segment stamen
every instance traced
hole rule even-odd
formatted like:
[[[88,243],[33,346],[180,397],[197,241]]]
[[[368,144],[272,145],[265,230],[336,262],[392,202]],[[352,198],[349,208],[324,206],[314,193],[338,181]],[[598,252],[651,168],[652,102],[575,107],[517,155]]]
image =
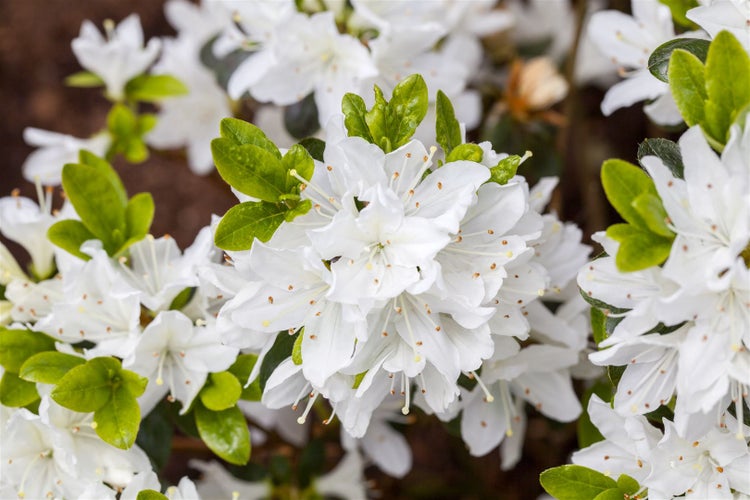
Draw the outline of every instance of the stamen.
[[[302,415],[297,419],[297,423],[301,425],[305,423],[308,415],[319,393],[315,390],[309,394],[308,402],[304,411]]]
[[[406,376],[402,376],[402,392],[405,393],[405,400],[404,405],[401,410],[403,415],[408,415],[410,411],[410,395],[411,391],[410,388],[410,384]]]
[[[493,402],[494,398],[488,389],[479,376],[475,371],[470,371],[469,375],[476,380],[480,389],[484,392],[485,396],[484,400],[487,402]]]

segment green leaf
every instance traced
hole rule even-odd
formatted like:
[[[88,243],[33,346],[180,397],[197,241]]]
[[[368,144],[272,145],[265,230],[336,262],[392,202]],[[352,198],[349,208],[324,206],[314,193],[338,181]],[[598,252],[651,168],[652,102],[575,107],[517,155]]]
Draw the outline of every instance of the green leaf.
[[[123,206],[127,205],[128,199],[127,192],[122,181],[116,171],[108,161],[87,150],[79,150],[79,163],[97,168],[99,171],[112,185],[117,194],[120,201]]]
[[[147,235],[152,224],[155,208],[153,199],[150,193],[138,193],[128,200],[125,212],[127,235],[129,240],[135,238],[141,238]]]
[[[155,490],[149,489],[141,490],[137,495],[136,500],[168,500],[168,497],[159,492]]]
[[[249,379],[249,377],[257,361],[257,355],[251,354],[239,354],[234,364],[227,370],[235,376],[243,388],[240,398],[244,400],[255,401],[260,401],[262,393],[259,382],[257,377],[249,386],[245,387]]]
[[[626,161],[611,158],[603,163],[601,171],[601,180],[607,198],[623,219],[637,227],[643,228],[647,227],[639,213],[632,205],[633,201],[643,193],[648,193],[658,197],[654,183],[647,173],[640,168]]]
[[[662,138],[645,139],[639,146],[637,156],[639,161],[646,156],[656,156],[669,168],[674,177],[684,180],[684,166],[679,145],[672,141]]]
[[[85,241],[97,239],[86,227],[80,220],[70,219],[65,219],[57,222],[50,226],[47,232],[48,239],[55,245],[61,248],[71,254],[83,260],[88,260],[92,257],[80,251],[80,247]]]
[[[591,421],[587,410],[590,399],[594,393],[604,401],[610,401],[613,395],[612,387],[608,379],[598,379],[594,385],[587,389],[582,398],[581,404],[584,409],[579,418],[577,424],[577,429],[578,447],[582,449],[600,441],[604,440],[604,438],[598,429]]]
[[[481,162],[483,155],[483,151],[478,145],[470,143],[457,145],[446,158],[446,163],[450,163],[456,161],[464,161],[462,160],[477,162]]]
[[[303,139],[299,144],[299,145],[305,148],[312,158],[318,161],[323,162],[324,160],[325,142],[317,138],[311,137]]]
[[[306,213],[312,208],[312,204],[311,200],[307,199],[306,200],[302,200],[293,207],[288,210],[284,213],[284,221],[291,222],[295,218]]]
[[[53,390],[50,395],[58,404],[72,410],[85,413],[95,411],[105,406],[109,401],[113,392],[113,379],[121,370],[120,363],[113,358],[105,357],[96,357],[83,364],[75,367],[68,371]]]
[[[688,38],[678,38],[667,42],[661,45],[654,50],[650,56],[648,62],[648,69],[655,77],[664,82],[669,82],[669,77],[668,72],[669,66],[669,62],[673,52],[677,49],[681,49],[690,53],[697,57],[701,62],[705,62],[708,52],[710,42],[702,39]],[[680,0],[671,0],[674,1],[682,1]]]
[[[631,477],[626,474],[621,474],[617,480],[617,485],[619,489],[628,494],[632,495],[638,492],[640,488],[638,481]]]
[[[668,216],[659,197],[649,193],[644,193],[633,200],[632,206],[641,217],[650,231],[660,236],[673,240],[675,235],[667,225]]]
[[[277,336],[274,343],[269,351],[264,358],[261,365],[259,376],[259,383],[262,392],[265,388],[266,382],[279,364],[291,356],[296,339],[301,336],[302,328],[295,333],[291,335],[286,332],[280,332]]]
[[[34,355],[28,358],[23,364],[18,372],[19,376],[25,380],[32,382],[51,384],[57,384],[60,379],[69,371],[75,367],[83,364],[87,361],[82,358],[69,354],[53,351],[45,351]]]
[[[515,176],[518,168],[522,162],[522,158],[517,155],[512,155],[503,159],[495,166],[490,169],[491,174],[489,182],[495,182],[501,185],[507,184],[507,182]]]
[[[286,180],[287,174],[279,158],[261,147],[251,144],[244,144],[238,145],[226,138],[216,138],[211,143],[212,154],[217,169],[224,180],[233,187],[243,193],[267,202],[278,202],[279,196],[286,193]]]
[[[708,96],[706,90],[706,73],[704,65],[695,55],[684,50],[675,49],[669,61],[668,74],[670,88],[678,108],[689,127],[704,121],[705,113],[705,102]]]
[[[601,492],[595,496],[593,500],[629,500],[629,497],[626,497],[623,491],[618,488],[612,488]]]
[[[282,159],[282,165],[287,173],[286,180],[286,193],[297,192],[301,181],[289,174],[293,170],[300,176],[308,181],[312,178],[314,169],[314,163],[312,157],[303,146],[296,144],[289,149]]]
[[[302,354],[301,350],[303,337],[302,335],[298,335],[293,345],[291,356],[294,364],[299,366],[303,364]]]
[[[565,465],[546,470],[540,476],[540,483],[547,493],[559,500],[587,500],[592,499],[602,492],[617,487],[615,480],[597,471],[579,465]]]
[[[621,243],[615,259],[616,267],[622,272],[632,272],[659,265],[665,261],[670,253],[672,245],[672,239],[663,237],[648,231],[626,224],[616,224],[609,227],[606,232],[607,236]]]
[[[225,250],[245,250],[250,248],[255,238],[261,241],[268,241],[284,220],[286,209],[283,205],[264,202],[245,202],[234,206],[224,215],[217,227],[214,238],[215,245]]]
[[[364,371],[355,375],[354,381],[352,387],[354,389],[358,389],[362,382],[368,371]]]
[[[104,174],[101,169],[89,165],[79,164],[68,164],[63,167],[62,178],[62,183],[67,197],[71,202],[85,227],[103,243],[103,248],[112,256],[124,241],[124,235],[126,231],[125,208],[121,201],[121,196],[117,189],[108,178],[108,174]]]
[[[37,392],[35,383],[26,381],[19,378],[17,374],[6,371],[0,380],[0,403],[7,407],[23,407],[28,405],[39,399],[39,395]]]
[[[320,129],[320,125],[318,115],[318,111],[314,97],[314,93],[310,93],[303,99],[293,104],[284,107],[283,114],[284,125],[287,132],[294,138],[299,140],[313,135]]]
[[[95,411],[94,416],[95,431],[102,440],[120,449],[128,449],[135,443],[141,419],[140,407],[135,397],[124,387],[111,391],[111,397],[107,403]]]
[[[597,345],[607,338],[606,323],[606,317],[600,309],[595,307],[590,307],[590,319],[592,327],[594,341]]]
[[[386,153],[393,150],[388,134],[387,119],[387,103],[380,88],[376,84],[374,87],[375,101],[372,108],[365,113],[365,121],[372,138],[372,142],[378,146]]]
[[[697,29],[697,26],[689,19],[686,16],[687,11],[700,5],[697,0],[658,0],[663,4],[669,7],[674,21],[681,26],[690,29]]]
[[[204,406],[210,410],[217,411],[228,409],[235,405],[240,398],[242,391],[242,386],[234,375],[227,371],[216,373],[210,373],[206,384],[199,394],[200,399]]]
[[[144,450],[151,460],[155,470],[162,470],[171,457],[172,444],[172,440],[174,433],[174,427],[168,417],[163,405],[159,403],[141,422],[136,439],[136,443],[140,448]]]
[[[236,406],[222,411],[211,411],[201,404],[197,404],[194,410],[196,425],[201,438],[214,453],[227,462],[238,465],[244,465],[249,461],[251,449],[250,438],[247,423],[240,409]]]
[[[321,439],[317,438],[311,440],[300,453],[298,464],[298,473],[301,488],[306,488],[316,477],[323,476],[326,456],[324,443]]]
[[[42,333],[29,330],[13,329],[0,328],[0,363],[6,371],[17,374],[26,360],[37,353],[45,351],[51,351],[55,349],[55,341],[50,337]]]
[[[345,117],[344,122],[345,126],[350,137],[356,136],[361,137],[372,143],[373,139],[366,118],[367,111],[365,103],[361,96],[350,93],[346,93],[342,100],[342,111]]]
[[[116,387],[122,387],[135,398],[139,397],[144,393],[148,383],[148,378],[142,376],[132,371],[119,367],[117,375],[113,379],[115,389]]]
[[[387,107],[387,127],[391,145],[394,150],[407,143],[412,137],[418,126],[426,115],[428,108],[428,89],[422,76],[418,74],[413,74],[397,84],[393,91]]]
[[[236,145],[250,144],[261,148],[270,153],[278,159],[281,159],[281,155],[275,144],[267,138],[260,128],[250,123],[239,119],[229,117],[221,120],[220,125],[220,133],[221,137],[229,140]]]
[[[140,163],[148,157],[148,149],[143,139],[144,135],[156,125],[156,114],[147,114],[137,115],[133,110],[122,104],[115,104],[107,117],[107,127],[113,139],[107,154],[108,159],[117,154],[123,155],[128,162],[135,163]]]
[[[88,71],[80,71],[67,76],[64,81],[64,84],[71,87],[84,88],[100,87],[105,85],[105,82],[97,75]]]
[[[190,302],[194,296],[197,289],[197,287],[187,287],[180,292],[172,301],[169,306],[169,310],[180,310],[186,306]]]
[[[189,93],[188,87],[175,77],[170,75],[152,75],[144,74],[136,77],[126,82],[125,91],[126,98],[133,101],[148,102],[157,102],[170,97],[185,95]]]
[[[725,144],[728,139],[729,128],[734,121],[737,115],[750,101],[750,56],[736,38],[729,31],[721,31],[714,39],[711,44],[706,61],[705,74],[705,82],[708,99],[705,108],[705,123],[704,130],[721,144]]]
[[[456,118],[453,106],[449,98],[440,90],[438,90],[436,104],[436,137],[437,141],[443,149],[446,157],[450,155],[451,151],[456,147],[462,143],[462,139],[460,125]]]

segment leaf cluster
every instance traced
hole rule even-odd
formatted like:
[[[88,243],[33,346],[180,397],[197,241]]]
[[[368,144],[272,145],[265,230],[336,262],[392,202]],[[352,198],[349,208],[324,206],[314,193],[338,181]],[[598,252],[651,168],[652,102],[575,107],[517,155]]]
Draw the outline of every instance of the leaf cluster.
[[[623,474],[616,480],[597,471],[578,465],[564,465],[544,471],[540,476],[540,481],[545,491],[558,500],[625,500],[637,498],[640,488],[639,483],[630,476]]]

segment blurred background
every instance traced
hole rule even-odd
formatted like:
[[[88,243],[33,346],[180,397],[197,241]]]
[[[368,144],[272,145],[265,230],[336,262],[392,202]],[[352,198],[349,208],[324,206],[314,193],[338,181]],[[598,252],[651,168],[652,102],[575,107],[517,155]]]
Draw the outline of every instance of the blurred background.
[[[119,21],[132,12],[139,13],[147,37],[175,34],[163,15],[163,0],[98,0],[94,2],[72,2],[65,0],[0,0],[0,142],[0,196],[8,196],[14,188],[35,200],[34,186],[22,180],[21,166],[32,149],[23,142],[23,128],[31,126],[85,138],[102,128],[110,105],[97,90],[64,87],[64,77],[80,70],[70,48],[70,41],[77,36],[82,20],[89,19],[99,27],[106,18]],[[647,123],[639,104],[619,111],[605,120],[598,109],[604,90],[590,86],[579,88],[571,87],[565,100],[554,109],[564,117],[561,126],[546,130],[544,137],[534,144],[523,125],[506,121],[473,133],[476,139],[494,139],[496,150],[522,154],[526,148],[536,153],[519,171],[531,179],[550,174],[560,175],[561,185],[552,203],[563,220],[571,220],[583,228],[587,241],[591,232],[605,228],[613,218],[599,184],[599,167],[605,158],[618,157],[634,161],[638,143],[647,137],[664,136],[664,132]],[[480,458],[470,457],[456,431],[423,414],[416,415],[417,423],[404,429],[414,454],[414,467],[406,479],[394,480],[371,468],[367,471],[373,488],[381,498],[481,499],[486,498],[531,499],[542,493],[537,476],[543,469],[566,462],[575,445],[575,423],[566,425],[551,422],[531,410],[523,460],[511,471],[501,471],[498,450]],[[211,214],[222,214],[236,202],[228,187],[215,172],[205,178],[194,175],[188,169],[180,153],[153,153],[147,162],[130,166],[119,160],[115,164],[129,192],[151,191],[156,204],[153,234],[170,233],[183,248],[191,243],[200,228],[210,223]],[[188,458],[205,452],[179,445],[165,471],[168,478],[176,481],[185,470]],[[502,37],[486,41],[488,50],[502,60],[505,41]],[[255,448],[252,461],[266,466],[270,452]],[[339,451],[326,449],[326,461],[333,463]],[[334,429],[322,430],[318,422],[312,433],[332,433]],[[494,106],[491,96],[485,104],[487,110]],[[285,450],[290,457],[295,450]]]

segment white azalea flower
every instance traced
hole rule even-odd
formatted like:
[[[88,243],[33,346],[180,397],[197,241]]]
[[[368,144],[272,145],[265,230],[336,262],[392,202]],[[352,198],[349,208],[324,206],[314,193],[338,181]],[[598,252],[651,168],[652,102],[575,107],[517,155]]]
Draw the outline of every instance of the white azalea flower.
[[[163,311],[143,331],[132,353],[123,360],[123,366],[149,379],[146,391],[140,400],[145,415],[162,397],[168,393],[182,404],[181,414],[186,413],[194,399],[204,384],[209,373],[226,370],[236,360],[238,349],[221,344],[211,325],[194,326],[191,320],[178,311]]]
[[[189,466],[201,472],[201,478],[197,481],[196,488],[201,498],[212,499],[228,499],[237,498],[245,500],[263,500],[269,497],[272,486],[264,481],[256,482],[244,481],[233,476],[216,461],[207,462],[193,459],[188,462]]]
[[[22,167],[24,178],[31,182],[39,181],[42,185],[57,186],[61,184],[62,167],[67,163],[79,163],[79,151],[88,150],[98,156],[104,156],[112,142],[109,134],[105,132],[97,134],[87,139],[83,139],[64,134],[31,127],[27,127],[24,131],[23,138],[26,143],[39,148],[28,156]]]
[[[132,14],[115,27],[113,21],[105,22],[106,39],[93,24],[87,20],[82,24],[79,37],[73,40],[71,46],[81,66],[100,77],[105,82],[107,94],[114,100],[119,100],[123,98],[126,83],[133,78],[145,72],[157,57],[161,44],[158,39],[151,39],[144,48],[143,33],[139,18],[136,14]]]
[[[750,3],[746,0],[710,0],[686,12],[686,17],[700,26],[713,38],[722,30],[731,32],[749,53],[750,51]]]
[[[0,198],[0,232],[5,237],[19,244],[27,251],[31,258],[31,269],[38,278],[47,278],[55,268],[54,257],[54,247],[47,237],[47,230],[57,220],[51,213],[51,194],[40,196],[41,206],[29,199],[21,196],[14,192],[14,195]],[[3,257],[3,263],[4,273],[18,274],[14,265],[7,257]]]

